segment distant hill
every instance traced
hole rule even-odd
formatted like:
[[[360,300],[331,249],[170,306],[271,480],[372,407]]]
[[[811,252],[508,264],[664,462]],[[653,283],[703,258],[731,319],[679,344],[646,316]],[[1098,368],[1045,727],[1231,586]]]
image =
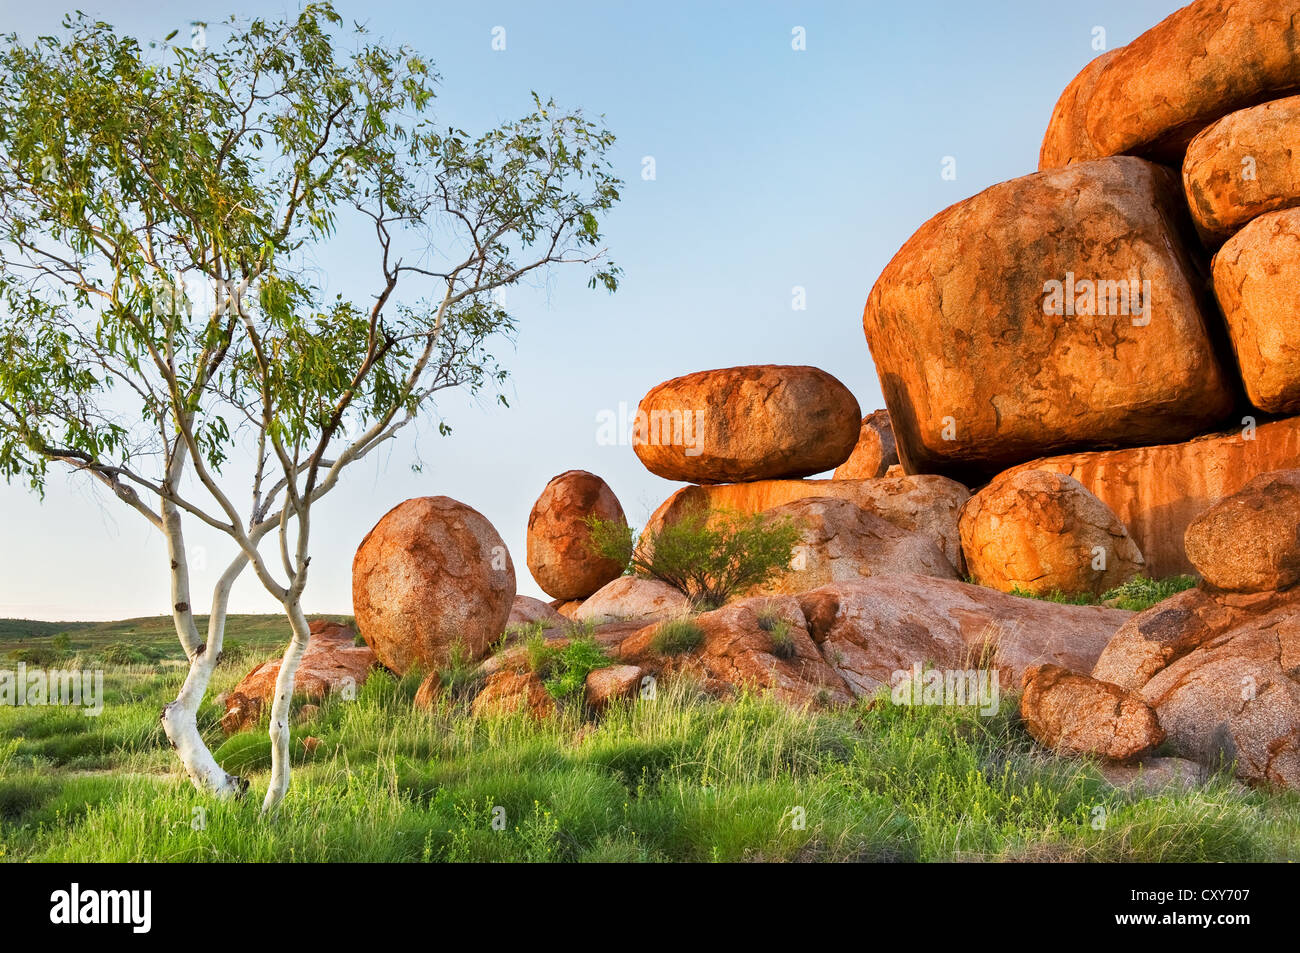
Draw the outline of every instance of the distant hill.
[[[69,648],[74,651],[92,650],[117,642],[154,649],[168,658],[182,659],[183,655],[170,616],[155,616],[107,622],[53,622],[17,619],[0,619],[0,660],[17,649],[47,646],[58,635],[65,633],[69,636]],[[234,640],[250,646],[284,645],[291,631],[283,615],[236,614],[228,616],[225,634],[226,642]],[[323,618],[353,624],[349,616],[308,614],[308,619]],[[196,616],[200,633],[206,632],[207,616]]]

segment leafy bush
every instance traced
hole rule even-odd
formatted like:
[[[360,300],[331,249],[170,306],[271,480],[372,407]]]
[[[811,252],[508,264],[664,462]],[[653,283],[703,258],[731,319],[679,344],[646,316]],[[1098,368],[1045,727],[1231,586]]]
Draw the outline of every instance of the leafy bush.
[[[155,663],[159,657],[158,653],[151,649],[134,646],[124,642],[115,642],[104,646],[99,652],[100,657],[105,664],[125,666],[136,665],[149,665]]]
[[[11,652],[10,656],[15,662],[37,667],[49,667],[58,663],[62,656],[52,648],[44,647],[32,647],[28,648],[17,649]]]
[[[696,609],[707,610],[723,605],[732,596],[761,585],[787,566],[801,530],[792,518],[709,509],[701,506],[688,509],[680,518],[656,530],[645,532],[637,543],[632,528],[622,521],[608,521],[589,516],[586,522],[590,532],[589,548],[598,556],[621,561],[636,572],[666,582],[686,595]]]
[[[546,640],[539,629],[528,637],[526,649],[530,669],[541,678],[549,693],[559,701],[582,698],[587,677],[591,671],[609,666],[610,660],[603,647],[596,641],[592,625],[576,625],[570,627],[567,644],[562,647]]]
[[[652,637],[651,646],[654,652],[663,655],[680,655],[696,650],[701,646],[704,640],[704,631],[696,621],[687,618],[665,620],[661,623]]]

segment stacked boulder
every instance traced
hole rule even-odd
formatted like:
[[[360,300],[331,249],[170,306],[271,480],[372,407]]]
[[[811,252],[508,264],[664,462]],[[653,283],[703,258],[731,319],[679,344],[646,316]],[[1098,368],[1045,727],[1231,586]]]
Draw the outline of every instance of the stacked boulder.
[[[944,474],[975,486],[1015,468],[1066,474],[1111,508],[1126,527],[1155,577],[1189,571],[1182,537],[1194,516],[1259,473],[1300,464],[1300,417],[1266,418],[1300,414],[1300,163],[1293,146],[1300,135],[1300,50],[1294,26],[1300,16],[1300,0],[1197,0],[1127,45],[1093,59],[1063,93],[1048,124],[1037,172],[994,186],[935,215],[903,246],[878,279],[864,309],[864,329],[879,373],[903,470],[909,474]]]
[[[1049,665],[1027,672],[1021,707],[1029,732],[1049,747],[1120,760],[1141,756],[1163,741],[1171,753],[1212,769],[1231,768],[1239,778],[1252,782],[1300,789],[1300,554],[1300,469],[1260,475],[1239,492],[1206,510],[1187,530],[1187,551],[1205,582],[1130,619],[1109,641],[1088,677],[1074,673],[1065,679]]]
[[[956,516],[969,494],[960,484],[939,476],[883,478],[895,461],[889,415],[881,410],[862,419],[856,398],[834,376],[814,367],[762,365],[704,371],[680,377],[654,387],[639,404],[634,450],[649,470],[660,476],[693,484],[676,492],[650,516],[646,529],[649,537],[691,512],[700,510],[793,516],[805,530],[792,568],[766,591],[792,594],[826,583],[886,573],[930,573],[953,578],[962,562]],[[838,467],[834,479],[805,479]]]

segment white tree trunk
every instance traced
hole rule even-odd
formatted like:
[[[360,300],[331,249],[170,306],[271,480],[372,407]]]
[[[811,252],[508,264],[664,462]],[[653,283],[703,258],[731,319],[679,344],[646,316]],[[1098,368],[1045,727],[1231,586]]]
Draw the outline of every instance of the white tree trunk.
[[[197,725],[197,711],[206,693],[221,652],[230,591],[248,560],[242,554],[224,572],[214,591],[206,643],[200,645],[190,657],[190,670],[177,698],[163,709],[161,720],[164,731],[196,788],[224,797],[239,797],[247,788],[247,781],[224,771],[216,762],[203,740]]]
[[[299,596],[292,593],[285,607],[294,632],[282,660],[276,681],[275,694],[271,711],[269,732],[271,743],[272,765],[271,778],[263,805],[263,813],[273,812],[284,799],[290,783],[290,726],[291,706],[296,672],[310,640],[310,626],[301,608]]]

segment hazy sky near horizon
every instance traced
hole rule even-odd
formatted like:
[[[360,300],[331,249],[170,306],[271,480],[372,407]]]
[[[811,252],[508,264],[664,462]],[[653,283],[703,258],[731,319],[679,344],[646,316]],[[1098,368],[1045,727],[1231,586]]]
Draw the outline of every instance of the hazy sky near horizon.
[[[441,76],[437,118],[475,133],[530,111],[530,91],[603,117],[619,139],[613,157],[627,188],[605,225],[610,253],[626,272],[616,295],[587,290],[582,268],[561,269],[536,287],[512,290],[507,300],[520,332],[496,352],[511,374],[506,407],[453,395],[440,399],[437,412],[454,430],[447,438],[427,423],[352,469],[314,517],[312,574],[303,603],[310,613],[351,613],[351,560],[361,538],[388,509],[410,496],[450,495],[487,515],[510,547],[521,594],[543,596],[524,565],[527,514],[549,478],[571,468],[589,469],[607,480],[637,527],[678,486],[646,472],[628,445],[602,445],[597,436],[601,413],[632,413],[643,394],[659,381],[697,370],[753,363],[808,364],[824,368],[854,391],[865,413],[883,405],[860,318],[874,279],[905,240],[932,214],[997,182],[1035,171],[1043,130],[1062,88],[1094,54],[1094,27],[1104,27],[1108,48],[1124,44],[1181,5],[1171,0],[1107,0],[1056,7],[1029,0],[988,3],[425,3],[337,2],[345,19],[364,22],[373,36],[411,45],[432,60]],[[161,537],[137,515],[77,475],[54,473],[43,501],[21,484],[0,485],[0,616],[61,620],[110,619],[168,613],[166,554]],[[299,6],[272,2],[232,4],[80,0],[75,6],[145,40],[230,16],[293,14]],[[222,537],[190,528],[195,605],[205,611],[214,578],[234,550]],[[57,28],[64,9],[2,0],[0,29],[29,39]],[[248,571],[234,590],[232,612],[275,612],[278,606]],[[347,291],[363,271],[334,266],[324,277],[332,289]],[[505,27],[506,50],[492,50],[493,28]],[[794,28],[803,27],[807,49],[791,49]],[[349,261],[348,247],[328,249],[328,261]],[[792,308],[795,287],[805,289],[806,311]],[[945,156],[955,159],[956,178],[941,177]],[[641,177],[646,156],[654,157],[655,179]]]

